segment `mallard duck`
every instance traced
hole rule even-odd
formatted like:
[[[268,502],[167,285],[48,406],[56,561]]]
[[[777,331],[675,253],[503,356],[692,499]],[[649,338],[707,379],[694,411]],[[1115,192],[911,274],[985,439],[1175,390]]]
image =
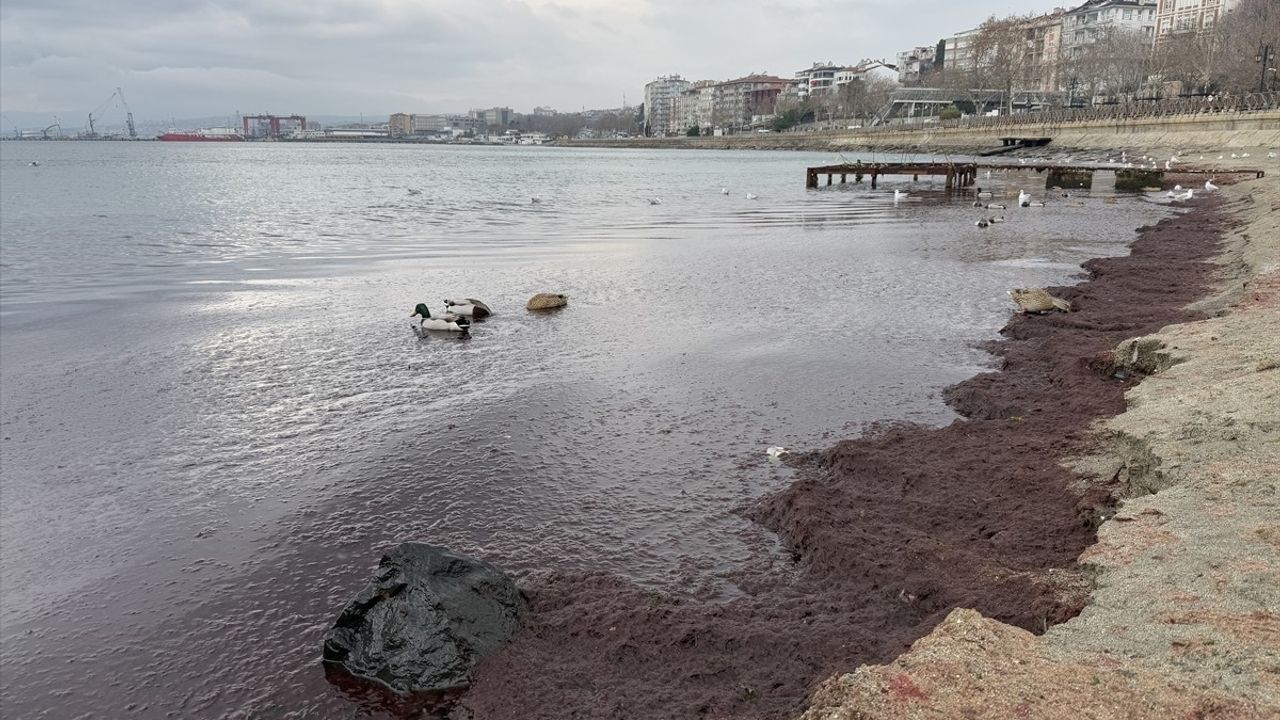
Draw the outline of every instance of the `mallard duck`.
[[[544,293],[540,293],[533,296],[526,305],[527,310],[534,311],[550,310],[566,306],[568,301],[568,296],[564,294]]]
[[[1068,301],[1054,297],[1041,288],[1015,288],[1007,292],[1022,313],[1045,313],[1056,309],[1065,312],[1069,312],[1072,306]]]
[[[457,315],[480,319],[486,318],[492,314],[491,309],[483,302],[473,298],[464,298],[459,300],[445,299],[444,301],[447,312]]]
[[[428,306],[424,303],[418,303],[414,309],[411,318],[420,318],[417,324],[411,323],[411,327],[419,338],[424,337],[426,331],[442,331],[465,332],[469,329],[470,321],[465,317],[449,313],[436,316],[432,316]]]

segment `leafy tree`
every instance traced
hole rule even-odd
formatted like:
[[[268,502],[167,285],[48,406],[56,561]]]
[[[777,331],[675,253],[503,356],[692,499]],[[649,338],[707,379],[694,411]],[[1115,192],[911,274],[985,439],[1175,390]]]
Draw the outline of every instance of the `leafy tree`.
[[[775,131],[784,131],[800,123],[802,119],[802,114],[800,108],[791,108],[776,116],[772,126]]]
[[[689,127],[686,132],[686,136],[691,137],[699,137],[701,133],[699,126],[695,125]]]
[[[940,113],[939,118],[944,121],[958,119],[962,117],[962,113],[959,108],[958,108],[953,105],[946,108]]]

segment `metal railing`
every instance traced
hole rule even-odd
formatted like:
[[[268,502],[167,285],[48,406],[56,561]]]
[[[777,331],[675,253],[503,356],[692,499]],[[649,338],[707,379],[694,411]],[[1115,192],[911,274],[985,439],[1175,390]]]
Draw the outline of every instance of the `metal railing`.
[[[1057,108],[1033,112],[996,116],[973,116],[953,120],[878,126],[858,129],[856,133],[901,133],[951,129],[996,128],[1038,124],[1052,126],[1081,122],[1124,122],[1130,120],[1236,114],[1280,109],[1280,92],[1272,92],[1204,97],[1138,101],[1085,108]],[[810,131],[829,134],[850,134],[848,130],[833,130]]]

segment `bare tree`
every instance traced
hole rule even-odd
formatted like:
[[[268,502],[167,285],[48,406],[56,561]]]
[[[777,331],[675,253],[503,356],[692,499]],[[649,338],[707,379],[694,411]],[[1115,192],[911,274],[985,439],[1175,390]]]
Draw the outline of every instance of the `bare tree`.
[[[1151,43],[1146,35],[1137,31],[1111,27],[1103,30],[1085,54],[1094,55],[1101,86],[1108,96],[1130,98],[1135,95],[1144,83],[1151,69]]]
[[[971,88],[1001,90],[1005,95],[1006,111],[1011,110],[1012,92],[1022,73],[1021,68],[1027,53],[1026,28],[1031,16],[1010,15],[1004,18],[991,17],[980,26],[971,38],[969,47],[972,69],[972,79]]]
[[[1221,53],[1218,78],[1223,89],[1235,92],[1250,92],[1280,88],[1279,74],[1268,69],[1280,67],[1280,62],[1272,56],[1266,68],[1261,61],[1263,52],[1269,45],[1272,54],[1280,52],[1280,3],[1275,0],[1242,0],[1221,22],[1219,27],[1225,40]]]

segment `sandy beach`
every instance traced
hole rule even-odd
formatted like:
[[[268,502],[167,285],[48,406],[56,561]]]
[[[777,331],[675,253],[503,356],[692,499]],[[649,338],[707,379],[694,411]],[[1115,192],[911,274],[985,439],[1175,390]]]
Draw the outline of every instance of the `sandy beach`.
[[[1280,716],[1280,532],[1276,494],[1280,473],[1280,312],[1280,190],[1272,179],[1224,187],[1219,202],[1201,206],[1160,234],[1172,240],[1186,235],[1213,213],[1226,217],[1214,263],[1211,291],[1187,309],[1207,318],[1173,325],[1116,346],[1111,366],[1150,376],[1126,392],[1124,412],[1091,428],[1099,451],[1069,461],[1090,487],[1109,486],[1121,500],[1114,512],[1104,513],[1097,540],[1079,557],[1080,567],[1089,573],[1094,588],[1082,614],[1038,637],[969,609],[958,609],[906,654],[887,665],[867,666],[829,681],[817,692],[804,720],[859,718],[1270,718]]]
[[[1220,717],[1262,717],[1275,699],[1275,526],[1265,524],[1266,505],[1222,498],[1229,489],[1267,497],[1275,482],[1275,423],[1263,399],[1276,396],[1274,221],[1265,217],[1277,196],[1264,182],[1249,182],[1197,201],[1191,211],[1138,231],[1130,256],[1089,261],[1087,282],[1049,290],[1074,304],[1071,314],[1014,315],[990,349],[1002,367],[949,388],[947,401],[966,418],[943,428],[888,426],[795,460],[801,479],[743,511],[778,534],[797,562],[795,568],[758,568],[740,579],[751,595],[725,603],[701,603],[643,591],[603,576],[559,575],[529,588],[534,612],[512,645],[484,664],[462,707],[479,718],[637,717],[666,717],[784,718],[801,714],[824,676],[805,718],[927,717],[1077,717],[1086,700],[1102,703],[1096,717],[1168,717],[1170,710],[1221,708]],[[1235,518],[1242,542],[1214,541],[1232,554],[1216,559],[1218,598],[1183,586],[1198,567],[1172,568],[1161,542],[1208,551],[1202,539],[1165,528],[1179,512],[1165,502]],[[1240,406],[1200,410],[1202,433],[1186,429],[1187,403],[1200,395]],[[1249,666],[1251,696],[1213,678]],[[1205,481],[1197,498],[1154,489],[1189,486],[1211,467],[1218,480]],[[1183,363],[1195,337],[1220,356]],[[1247,384],[1249,391],[1224,394],[1205,385],[1225,381]],[[1226,602],[1235,582],[1248,602]],[[1217,427],[1229,417],[1234,430],[1228,440]],[[1198,654],[1223,655],[1216,670]],[[1165,665],[1190,667],[1174,679]]]

